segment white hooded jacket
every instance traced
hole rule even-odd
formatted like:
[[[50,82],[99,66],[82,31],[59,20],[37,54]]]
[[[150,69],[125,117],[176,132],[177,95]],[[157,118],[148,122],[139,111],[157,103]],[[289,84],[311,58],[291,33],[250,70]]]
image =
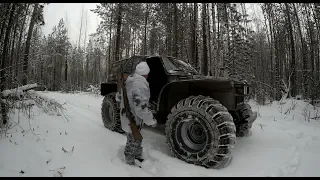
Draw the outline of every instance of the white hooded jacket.
[[[150,112],[149,105],[150,93],[149,84],[146,79],[146,78],[136,73],[132,75],[128,76],[127,80],[126,81],[126,87],[128,100],[130,107],[130,109],[134,117],[135,122],[136,120],[136,125],[142,127],[143,123],[149,126],[153,126],[156,122],[151,111]],[[120,116],[122,128],[125,132],[131,133],[130,122],[128,118],[126,116],[124,108],[124,104],[122,94],[122,90],[121,88],[120,93],[118,91],[116,95],[116,100],[121,103],[120,104]]]

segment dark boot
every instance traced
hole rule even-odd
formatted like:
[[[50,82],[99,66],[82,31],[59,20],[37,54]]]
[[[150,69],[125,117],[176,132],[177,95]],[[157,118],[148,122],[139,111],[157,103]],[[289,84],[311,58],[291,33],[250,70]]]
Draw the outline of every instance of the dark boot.
[[[145,160],[142,158],[134,158],[140,162],[143,162]]]

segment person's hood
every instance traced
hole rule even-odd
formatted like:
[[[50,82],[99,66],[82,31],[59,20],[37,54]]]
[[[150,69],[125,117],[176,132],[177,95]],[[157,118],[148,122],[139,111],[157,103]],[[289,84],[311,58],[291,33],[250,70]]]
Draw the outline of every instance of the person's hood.
[[[128,77],[126,81],[126,84],[129,85],[133,83],[134,82],[138,84],[144,84],[148,87],[149,87],[149,83],[147,82],[146,78],[138,74],[135,73],[129,76]]]
[[[135,74],[144,75],[145,75],[149,74],[150,70],[150,69],[147,63],[145,62],[140,62],[137,66],[136,65]]]

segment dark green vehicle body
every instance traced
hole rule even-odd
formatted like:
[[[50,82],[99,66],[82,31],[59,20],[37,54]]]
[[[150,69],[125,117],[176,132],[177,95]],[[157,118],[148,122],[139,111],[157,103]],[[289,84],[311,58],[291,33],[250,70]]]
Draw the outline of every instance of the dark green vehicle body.
[[[117,92],[118,88],[117,89],[118,83],[117,82],[120,69],[123,66],[125,74],[130,75],[129,74],[133,73],[137,64],[142,61],[146,61],[150,68],[150,72],[147,80],[148,80],[150,88],[151,96],[150,100],[151,108],[159,124],[165,124],[167,117],[171,110],[179,101],[192,95],[198,95],[209,96],[218,101],[227,108],[230,114],[236,119],[238,118],[235,112],[237,104],[244,102],[244,97],[249,93],[249,87],[246,83],[234,80],[216,79],[200,75],[196,70],[189,65],[185,63],[168,56],[134,56],[114,63],[111,75],[108,79],[108,82],[101,84],[101,95],[105,96],[110,93]]]

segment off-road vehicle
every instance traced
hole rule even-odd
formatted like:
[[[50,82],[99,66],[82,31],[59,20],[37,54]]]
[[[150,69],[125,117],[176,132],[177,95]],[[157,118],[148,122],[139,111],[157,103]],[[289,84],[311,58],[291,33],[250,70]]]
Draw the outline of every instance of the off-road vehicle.
[[[150,99],[150,107],[159,125],[165,125],[165,133],[168,145],[173,155],[178,158],[189,163],[217,169],[225,167],[229,164],[231,157],[231,149],[236,140],[236,136],[241,137],[246,135],[256,117],[256,113],[253,113],[250,106],[244,102],[244,97],[248,94],[249,87],[246,83],[233,80],[214,79],[211,77],[201,76],[191,65],[173,57],[163,56],[134,56],[114,63],[112,68],[113,72],[106,82],[101,84],[101,95],[105,96],[102,105],[102,117],[105,127],[113,131],[122,133],[119,111],[119,106],[115,99],[115,95],[119,88],[119,76],[121,76],[121,69],[123,67],[124,79],[134,72],[136,65],[142,61],[146,61],[150,68],[150,72],[147,80],[149,83],[151,96]]]

